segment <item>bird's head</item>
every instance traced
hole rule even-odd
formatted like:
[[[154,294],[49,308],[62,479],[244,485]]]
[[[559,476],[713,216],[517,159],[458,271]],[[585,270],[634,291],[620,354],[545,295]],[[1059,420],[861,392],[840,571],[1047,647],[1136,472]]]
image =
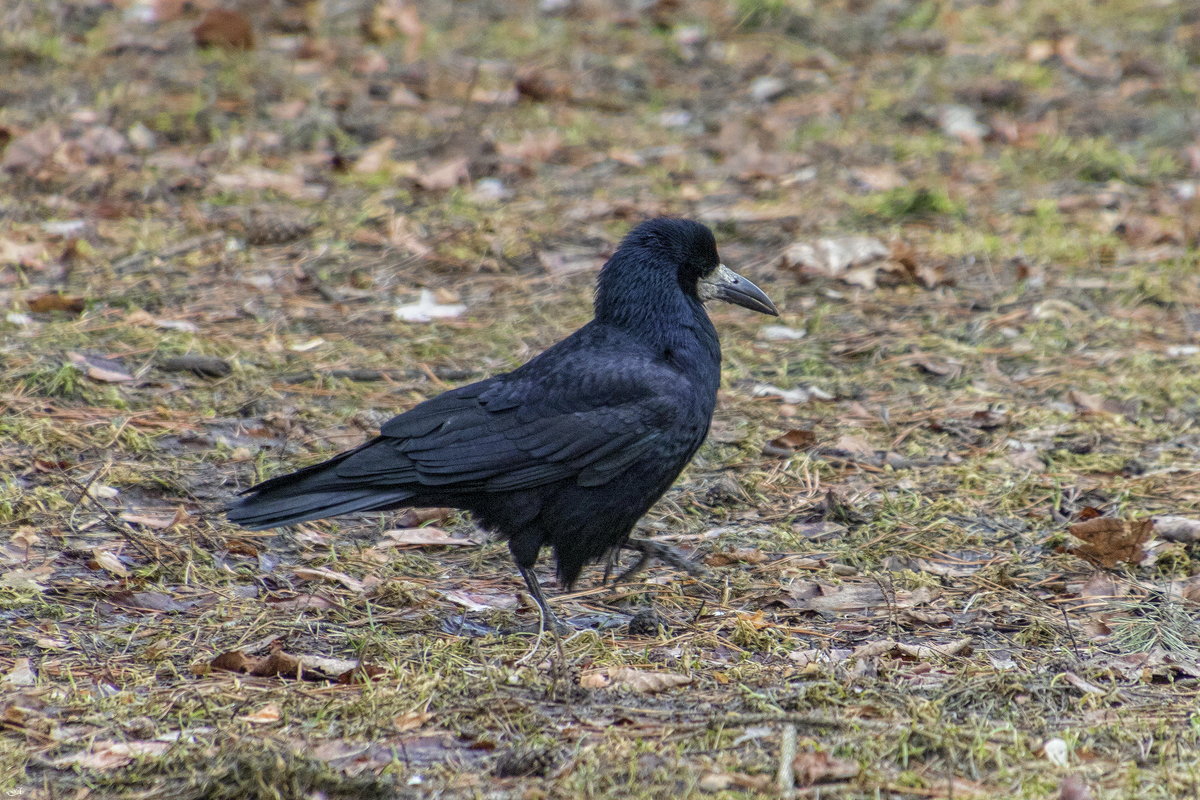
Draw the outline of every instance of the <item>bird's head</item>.
[[[712,231],[706,225],[690,220],[671,218],[655,218],[638,225],[626,236],[618,250],[601,275],[600,293],[605,294],[606,277],[605,272],[624,273],[632,263],[640,262],[640,269],[660,273],[654,277],[674,278],[683,294],[703,302],[715,299],[735,304],[761,313],[778,316],[778,309],[765,293],[753,283],[721,263]],[[661,275],[665,271],[673,271],[674,275]]]

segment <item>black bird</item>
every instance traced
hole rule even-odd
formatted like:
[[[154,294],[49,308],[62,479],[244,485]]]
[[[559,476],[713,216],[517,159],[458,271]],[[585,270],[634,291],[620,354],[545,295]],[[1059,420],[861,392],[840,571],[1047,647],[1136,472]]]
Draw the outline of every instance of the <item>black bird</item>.
[[[255,485],[227,512],[230,520],[249,529],[262,529],[349,513],[412,507],[447,506],[469,510],[481,525],[506,539],[517,566],[546,621],[554,621],[532,567],[544,545],[553,548],[560,585],[572,586],[586,563],[602,559],[626,543],[633,526],[668,489],[703,442],[713,414],[720,375],[720,345],[703,303],[716,298],[773,316],[779,311],[759,288],[721,263],[712,231],[698,222],[660,217],[632,229],[598,275],[593,321],[515,370],[441,394],[388,421],[377,438],[326,461]]]

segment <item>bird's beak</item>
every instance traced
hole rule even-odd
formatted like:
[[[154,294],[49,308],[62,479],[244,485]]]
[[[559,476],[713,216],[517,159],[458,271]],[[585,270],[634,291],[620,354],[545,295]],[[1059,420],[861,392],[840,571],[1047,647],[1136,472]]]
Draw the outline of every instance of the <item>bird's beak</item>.
[[[752,282],[721,263],[712,274],[700,281],[700,295],[702,299],[718,299],[758,312],[775,316],[779,315],[778,309],[766,294]]]

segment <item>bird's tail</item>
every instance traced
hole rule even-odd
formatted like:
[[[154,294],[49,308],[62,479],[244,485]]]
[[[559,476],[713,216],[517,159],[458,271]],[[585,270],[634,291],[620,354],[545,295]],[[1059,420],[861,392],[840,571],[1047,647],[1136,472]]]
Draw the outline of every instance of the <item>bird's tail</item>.
[[[351,513],[383,510],[404,506],[415,494],[402,486],[352,485],[336,474],[337,466],[363,448],[358,448],[321,463],[266,481],[247,490],[244,497],[226,509],[228,520],[250,530],[259,530]]]

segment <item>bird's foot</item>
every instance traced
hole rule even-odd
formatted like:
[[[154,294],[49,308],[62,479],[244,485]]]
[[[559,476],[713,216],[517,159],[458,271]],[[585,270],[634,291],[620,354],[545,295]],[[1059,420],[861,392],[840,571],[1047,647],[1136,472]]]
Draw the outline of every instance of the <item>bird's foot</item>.
[[[615,579],[614,583],[626,582],[647,566],[651,560],[657,560],[697,578],[704,576],[707,572],[703,566],[687,557],[682,551],[668,545],[643,539],[629,538],[620,546],[624,549],[632,550],[641,554],[638,560]]]

